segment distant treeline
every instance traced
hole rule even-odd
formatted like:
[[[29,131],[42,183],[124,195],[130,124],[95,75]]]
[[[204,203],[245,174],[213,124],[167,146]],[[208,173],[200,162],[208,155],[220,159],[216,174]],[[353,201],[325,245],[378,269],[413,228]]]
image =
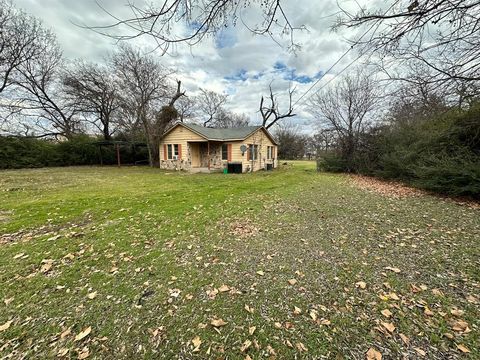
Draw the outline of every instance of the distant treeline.
[[[115,147],[111,145],[107,146],[102,146],[102,155],[100,158],[100,150],[99,146],[95,144],[96,139],[86,136],[78,135],[67,141],[60,142],[42,139],[23,137],[4,137],[0,136],[0,169],[32,168],[56,166],[95,165],[99,165],[102,159],[104,165],[110,165],[117,164],[116,151]],[[148,163],[148,153],[145,147],[136,147],[134,152],[130,145],[119,145],[120,155],[122,164],[144,163]]]
[[[386,124],[374,127],[361,134],[352,159],[342,156],[341,150],[328,152],[319,158],[319,167],[324,170],[342,172],[347,170],[363,174],[399,180],[419,188],[455,196],[464,195],[480,198],[480,104],[476,104],[467,110],[451,109],[444,112],[427,116],[408,116],[404,117],[396,116],[394,120]]]

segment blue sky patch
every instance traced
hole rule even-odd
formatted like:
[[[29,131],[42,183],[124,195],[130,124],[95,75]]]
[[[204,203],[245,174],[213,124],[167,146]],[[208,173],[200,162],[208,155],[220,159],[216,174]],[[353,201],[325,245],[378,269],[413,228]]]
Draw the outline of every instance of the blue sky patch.
[[[247,72],[245,69],[241,69],[234,74],[229,76],[224,77],[225,80],[232,81],[246,81],[248,78]]]
[[[281,75],[285,80],[294,81],[299,83],[306,84],[314,81],[318,79],[323,75],[323,71],[319,71],[316,75],[312,77],[305,75],[301,75],[297,74],[297,69],[288,67],[285,63],[278,61],[273,66],[275,72]]]

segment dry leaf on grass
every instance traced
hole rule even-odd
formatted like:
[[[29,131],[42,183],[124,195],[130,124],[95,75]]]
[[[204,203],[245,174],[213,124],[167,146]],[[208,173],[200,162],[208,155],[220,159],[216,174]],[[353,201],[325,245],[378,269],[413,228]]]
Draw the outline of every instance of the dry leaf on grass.
[[[297,280],[295,279],[289,279],[288,282],[290,285],[295,285],[297,282]]]
[[[254,313],[254,309],[248,305],[246,304],[245,303],[244,309],[248,312],[252,314]]]
[[[253,335],[256,329],[256,327],[254,326],[250,327],[249,328],[249,335]]]
[[[296,344],[296,348],[301,352],[308,352],[308,350],[303,343],[299,342],[297,343]]]
[[[87,297],[88,299],[93,300],[97,295],[97,291],[94,292],[90,293],[87,295]]]
[[[399,273],[402,271],[399,268],[395,267],[388,266],[384,268],[386,269],[384,270],[388,270],[391,271],[395,273]]]
[[[365,289],[367,285],[366,284],[364,281],[360,281],[356,283],[355,284],[356,287],[361,289]]]
[[[211,325],[218,328],[219,327],[225,326],[228,323],[223,320],[224,319],[218,318],[220,319],[215,319],[211,320]]]
[[[66,355],[69,351],[69,349],[67,348],[62,348],[58,351],[57,356],[58,357],[62,357]]]
[[[13,321],[11,320],[10,320],[6,322],[2,325],[0,325],[0,332],[7,330],[9,328]]]
[[[245,352],[252,344],[253,343],[249,340],[245,340],[241,347],[240,346],[240,350],[241,352]]]
[[[418,354],[422,356],[422,357],[426,355],[426,353],[423,349],[416,347],[414,349]]]
[[[88,348],[85,348],[79,353],[78,358],[80,360],[87,359],[85,358],[89,357],[90,353]]]
[[[199,336],[196,336],[195,338],[191,340],[192,343],[194,347],[194,350],[192,351],[196,352],[199,351],[200,347],[202,343],[202,342]]]
[[[380,360],[382,359],[382,355],[380,352],[373,348],[369,348],[369,349],[366,354],[366,359],[369,360]]]
[[[221,293],[230,291],[230,289],[227,285],[223,285],[217,289],[219,290],[217,291],[221,292]]]
[[[294,309],[293,313],[296,315],[300,315],[302,312],[302,311],[299,307],[295,306],[294,305]]]
[[[264,274],[264,271],[260,270],[255,273],[259,274],[257,275],[264,276],[265,272]]]
[[[89,326],[75,336],[75,341],[79,341],[83,339],[88,336],[91,332],[91,327]]]
[[[391,311],[387,309],[385,309],[381,311],[382,315],[388,318],[390,318],[392,315]]]
[[[410,344],[410,340],[407,336],[402,333],[399,334],[399,335],[402,340],[404,343],[404,344],[408,346]]]
[[[396,328],[393,323],[391,323],[381,322],[381,325],[391,333],[393,333]]]
[[[464,353],[470,353],[470,350],[462,344],[457,344],[457,349]]]

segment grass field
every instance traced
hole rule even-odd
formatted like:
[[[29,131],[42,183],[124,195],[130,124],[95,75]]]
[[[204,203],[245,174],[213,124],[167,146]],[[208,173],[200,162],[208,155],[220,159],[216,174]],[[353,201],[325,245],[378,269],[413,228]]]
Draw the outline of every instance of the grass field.
[[[338,359],[377,358],[381,352],[384,359],[415,358],[435,359],[458,358],[480,359],[480,211],[429,195],[396,198],[355,187],[348,176],[315,173],[314,163],[299,162],[274,172],[238,175],[169,173],[147,168],[109,168],[87,167],[0,171],[0,358],[183,358],[244,359],[273,358]]]

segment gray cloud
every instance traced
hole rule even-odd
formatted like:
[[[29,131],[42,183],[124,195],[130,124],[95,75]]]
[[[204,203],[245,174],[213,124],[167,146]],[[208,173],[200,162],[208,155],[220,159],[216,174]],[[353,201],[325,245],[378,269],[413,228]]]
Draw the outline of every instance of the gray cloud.
[[[308,79],[329,68],[333,63],[348,47],[343,38],[344,34],[332,33],[330,29],[338,9],[334,1],[302,0],[287,1],[285,8],[293,24],[306,26],[308,30],[295,33],[296,39],[302,46],[302,50],[295,54],[290,53],[267,37],[253,36],[242,24],[224,31],[216,38],[208,38],[193,48],[182,46],[173,48],[169,55],[163,56],[161,60],[165,65],[175,69],[187,88],[189,94],[195,94],[202,87],[229,94],[229,107],[234,111],[247,113],[253,120],[258,119],[258,107],[261,94],[267,94],[270,82],[283,101],[281,94],[290,88],[296,86],[298,96],[311,86],[311,83],[301,83],[281,71],[289,71]],[[39,18],[56,33],[65,55],[69,59],[81,58],[93,61],[100,61],[111,51],[115,49],[115,41],[90,30],[79,27],[74,24],[99,25],[109,23],[112,19],[92,0],[73,1],[67,0],[15,0],[16,6]],[[122,4],[123,0],[100,0],[101,5],[119,17],[125,17],[131,15],[128,7]],[[154,47],[152,39],[144,38],[135,41],[139,45],[147,49]],[[297,109],[300,116],[297,121],[308,124],[309,114],[302,109]],[[251,10],[246,10],[242,15],[242,20],[254,22]],[[285,64],[285,70],[276,69],[275,64]],[[351,57],[347,57],[339,67],[351,61]]]

